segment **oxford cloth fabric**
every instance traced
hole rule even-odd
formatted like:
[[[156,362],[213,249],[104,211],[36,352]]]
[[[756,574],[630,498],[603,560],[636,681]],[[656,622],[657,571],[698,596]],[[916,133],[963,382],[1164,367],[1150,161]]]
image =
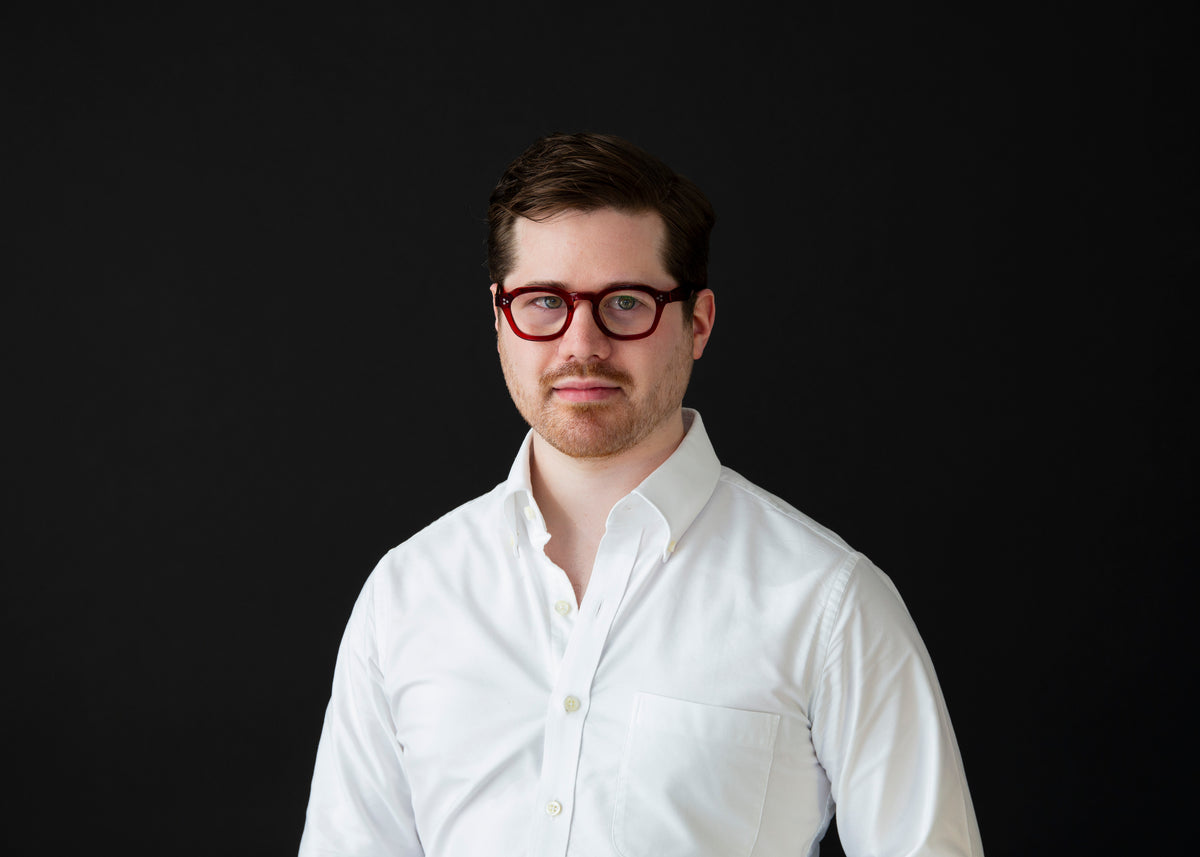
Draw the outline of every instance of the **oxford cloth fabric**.
[[[578,608],[566,574],[544,556],[548,534],[530,486],[528,436],[504,484],[443,517],[386,555],[369,577],[345,627],[317,756],[300,856],[336,855],[716,857],[814,855],[837,805],[840,838],[848,855],[982,855],[980,838],[954,734],[928,653],[889,578],[835,535],[719,463],[698,414],[685,410],[688,433],[672,456],[611,510],[585,596]]]

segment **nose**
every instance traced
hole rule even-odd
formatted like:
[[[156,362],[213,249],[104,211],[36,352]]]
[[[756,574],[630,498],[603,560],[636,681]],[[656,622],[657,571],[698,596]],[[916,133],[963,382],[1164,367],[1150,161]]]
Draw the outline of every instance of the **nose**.
[[[576,303],[570,324],[562,336],[557,340],[560,359],[564,362],[575,361],[582,363],[607,359],[610,355],[612,342],[597,325],[593,314],[591,301],[581,300]]]

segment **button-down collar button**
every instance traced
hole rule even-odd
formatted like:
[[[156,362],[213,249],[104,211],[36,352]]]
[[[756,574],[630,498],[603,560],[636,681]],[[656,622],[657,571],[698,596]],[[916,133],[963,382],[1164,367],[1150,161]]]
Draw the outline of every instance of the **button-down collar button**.
[[[531,521],[535,519],[536,515],[534,508],[530,505],[526,505],[524,508],[524,513],[527,518]]]
[[[557,613],[563,616],[568,615],[572,609],[572,605],[567,600],[559,600],[554,604],[554,608]]]
[[[570,713],[579,710],[581,704],[579,699],[573,696],[567,696],[564,700],[563,705],[565,710]]]
[[[561,813],[563,808],[561,803],[557,801],[551,801],[546,804],[545,810],[548,815],[553,816],[557,816]]]

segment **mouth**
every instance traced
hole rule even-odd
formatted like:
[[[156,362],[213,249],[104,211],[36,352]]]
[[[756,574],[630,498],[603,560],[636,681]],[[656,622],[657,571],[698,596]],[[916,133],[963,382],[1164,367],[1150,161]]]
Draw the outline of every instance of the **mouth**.
[[[622,393],[621,388],[614,384],[594,380],[578,379],[562,380],[551,388],[555,397],[562,401],[573,403],[581,403],[604,402],[616,397]]]
[[[541,380],[546,397],[566,404],[604,404],[613,402],[625,395],[633,380],[628,374],[615,368],[601,364],[578,365],[568,364],[546,373]]]

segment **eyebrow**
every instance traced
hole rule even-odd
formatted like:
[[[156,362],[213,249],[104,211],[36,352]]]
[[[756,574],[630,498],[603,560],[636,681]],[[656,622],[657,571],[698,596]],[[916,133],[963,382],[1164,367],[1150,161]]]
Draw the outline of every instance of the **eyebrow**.
[[[541,287],[558,289],[570,293],[574,290],[567,284],[560,281],[544,280],[535,280],[523,283],[515,288],[537,288]],[[605,284],[589,293],[597,293],[609,288],[622,287],[639,287],[662,291],[659,287],[637,281],[623,280],[617,280]],[[587,292],[577,292],[582,294]]]

